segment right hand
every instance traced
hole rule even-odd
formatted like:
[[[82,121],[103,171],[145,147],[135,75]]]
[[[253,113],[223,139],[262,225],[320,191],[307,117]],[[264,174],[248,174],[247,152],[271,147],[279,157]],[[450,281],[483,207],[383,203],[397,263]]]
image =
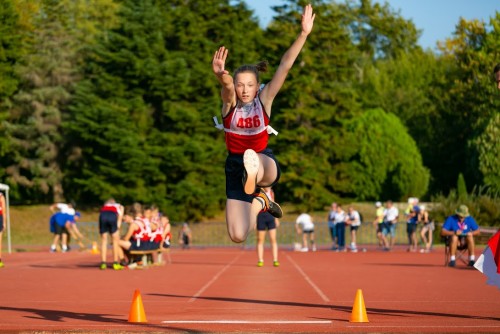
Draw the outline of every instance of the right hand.
[[[220,77],[225,74],[229,74],[229,73],[225,68],[225,63],[228,53],[228,49],[227,49],[223,46],[222,46],[215,52],[212,63],[212,68],[215,75]]]

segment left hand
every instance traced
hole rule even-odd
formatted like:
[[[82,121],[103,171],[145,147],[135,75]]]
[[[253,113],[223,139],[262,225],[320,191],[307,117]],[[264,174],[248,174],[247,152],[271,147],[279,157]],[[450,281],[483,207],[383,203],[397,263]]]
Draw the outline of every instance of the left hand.
[[[315,17],[315,13],[313,13],[312,5],[310,4],[309,4],[305,6],[303,11],[301,24],[302,26],[302,32],[306,34],[307,36],[312,30],[313,26]]]

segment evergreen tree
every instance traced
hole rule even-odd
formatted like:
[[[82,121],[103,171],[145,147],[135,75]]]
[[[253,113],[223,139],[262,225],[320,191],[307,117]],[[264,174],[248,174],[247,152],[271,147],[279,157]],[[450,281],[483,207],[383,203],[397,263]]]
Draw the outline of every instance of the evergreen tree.
[[[371,200],[382,199],[403,200],[411,196],[421,197],[426,193],[429,180],[429,171],[423,166],[420,153],[414,141],[408,134],[404,126],[396,116],[379,109],[366,110],[361,116],[347,122],[338,145],[349,147],[341,158],[342,162],[339,166],[337,176],[339,180],[337,191],[341,193],[343,197],[350,197],[359,200]]]
[[[86,80],[78,90],[78,102],[72,106],[73,118],[67,128],[71,138],[71,146],[76,153],[68,169],[80,186],[78,197],[88,200],[105,198],[112,191],[118,198],[158,204],[174,220],[195,220],[218,213],[224,204],[224,177],[223,170],[225,153],[223,137],[213,126],[212,117],[220,113],[218,85],[211,71],[210,62],[214,51],[224,43],[231,51],[230,64],[243,63],[243,58],[254,55],[259,42],[259,27],[251,17],[251,12],[242,4],[231,6],[228,1],[201,2],[195,1],[172,1],[168,3],[150,0],[138,2],[124,0],[119,13],[120,24],[106,33],[87,59]],[[129,145],[115,144],[108,139],[117,138],[124,128],[134,143]],[[133,171],[125,169],[122,163],[124,159],[137,168]],[[119,125],[113,124],[115,118],[123,120]],[[115,154],[109,155],[109,149],[113,144]],[[107,123],[99,123],[105,113]]]

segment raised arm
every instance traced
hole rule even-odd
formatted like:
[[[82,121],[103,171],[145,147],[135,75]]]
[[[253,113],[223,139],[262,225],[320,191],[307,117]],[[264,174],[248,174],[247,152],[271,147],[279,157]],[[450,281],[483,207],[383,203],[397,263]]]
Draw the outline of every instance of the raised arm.
[[[233,79],[229,73],[225,68],[225,64],[228,53],[228,49],[222,46],[215,52],[212,63],[212,69],[214,73],[222,87],[221,96],[223,104],[222,111],[222,115],[225,116],[229,112],[230,108],[236,104],[236,96]]]
[[[306,41],[307,37],[312,30],[315,17],[312,7],[309,3],[308,5],[304,7],[301,24],[302,30],[297,38],[281,58],[281,62],[272,79],[264,88],[260,94],[260,98],[270,115],[271,106],[274,99],[283,85],[287,75],[294,63]]]

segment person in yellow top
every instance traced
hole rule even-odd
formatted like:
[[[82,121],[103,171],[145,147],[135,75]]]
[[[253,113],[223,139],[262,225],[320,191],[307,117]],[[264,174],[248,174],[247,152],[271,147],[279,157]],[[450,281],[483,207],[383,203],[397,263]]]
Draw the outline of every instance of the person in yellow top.
[[[385,208],[381,205],[383,204],[379,201],[375,203],[376,209],[376,216],[374,222],[373,220],[373,224],[376,228],[376,231],[377,237],[379,241],[379,246],[385,251],[389,250],[387,240],[383,232],[384,232],[384,222]]]

